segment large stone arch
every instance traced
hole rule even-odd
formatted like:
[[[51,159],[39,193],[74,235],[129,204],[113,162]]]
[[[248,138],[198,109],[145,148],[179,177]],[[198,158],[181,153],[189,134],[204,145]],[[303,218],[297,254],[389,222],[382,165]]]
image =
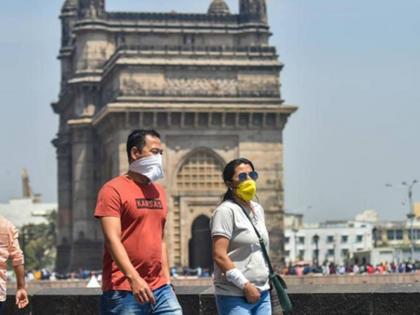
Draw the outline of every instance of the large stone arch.
[[[197,187],[193,190],[200,190],[207,191],[216,189],[217,190],[223,186],[222,175],[223,168],[225,163],[224,159],[211,149],[204,147],[200,147],[195,149],[194,149],[185,155],[179,162],[176,168],[175,175],[172,181],[175,191],[180,192],[191,190],[187,187],[185,187],[180,179],[180,174],[182,177],[187,168],[201,159],[205,158],[209,161],[213,162],[214,169],[215,173],[210,174],[220,179],[221,185],[214,186],[213,184],[208,190],[206,187]],[[197,180],[202,180],[196,183],[207,183],[211,184],[210,182],[205,180],[207,178],[198,178],[198,176],[204,176],[209,174],[197,172]],[[210,166],[212,163],[206,163],[205,166]]]
[[[225,186],[222,179],[222,173],[225,162],[218,154],[209,148],[200,147],[191,151],[179,160],[176,168],[175,175],[172,181],[174,204],[172,215],[172,227],[171,232],[173,248],[173,261],[175,265],[187,266],[194,267],[194,261],[190,254],[190,240],[194,238],[192,227],[196,219],[205,217],[210,218],[212,212],[217,206],[225,189]],[[211,250],[211,246],[208,247],[208,255]]]

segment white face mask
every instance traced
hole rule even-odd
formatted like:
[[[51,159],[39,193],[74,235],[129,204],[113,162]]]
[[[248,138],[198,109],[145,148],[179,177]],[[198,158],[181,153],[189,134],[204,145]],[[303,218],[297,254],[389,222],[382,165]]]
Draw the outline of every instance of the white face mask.
[[[147,177],[152,183],[164,177],[162,162],[162,156],[163,155],[159,154],[154,155],[139,159],[131,163],[129,167],[129,170]]]

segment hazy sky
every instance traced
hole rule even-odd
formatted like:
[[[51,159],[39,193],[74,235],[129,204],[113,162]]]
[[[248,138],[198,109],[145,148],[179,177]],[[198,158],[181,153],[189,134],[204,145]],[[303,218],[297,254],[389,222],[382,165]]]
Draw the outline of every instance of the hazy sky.
[[[420,179],[420,18],[420,0],[389,1],[385,0],[268,0],[273,36],[270,42],[277,47],[281,60],[286,65],[282,73],[282,94],[287,103],[299,105],[299,112],[293,115],[285,129],[285,181],[287,210],[303,213],[307,221],[331,219],[347,219],[366,209],[376,209],[384,219],[401,219],[409,210],[401,202],[406,196],[406,191],[397,185],[404,180]],[[15,0],[2,2],[0,9],[0,149],[0,203],[21,194],[20,171],[24,166],[30,171],[32,190],[42,193],[47,201],[56,201],[56,165],[54,149],[50,143],[57,130],[58,116],[53,114],[50,103],[57,99],[59,84],[59,64],[57,59],[60,37],[59,13],[63,0]],[[211,0],[107,0],[107,10],[166,11],[205,12]],[[237,0],[229,0],[230,10],[237,12]],[[420,183],[414,190],[415,199],[420,201]],[[396,189],[385,188],[385,183],[395,183]]]

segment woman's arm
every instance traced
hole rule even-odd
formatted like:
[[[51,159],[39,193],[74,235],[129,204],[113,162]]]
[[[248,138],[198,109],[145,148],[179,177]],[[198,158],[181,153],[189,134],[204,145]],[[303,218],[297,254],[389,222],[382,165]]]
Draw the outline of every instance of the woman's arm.
[[[217,235],[213,237],[212,255],[214,261],[221,270],[225,274],[228,281],[232,283],[243,291],[248,303],[255,304],[260,298],[260,293],[258,289],[250,282],[246,279],[244,275],[237,269],[230,258],[227,253],[229,244],[229,239],[225,237]]]
[[[227,252],[229,244],[229,239],[225,237],[221,236],[214,236],[213,238],[213,242],[212,251],[213,261],[216,263],[223,273],[225,273],[229,270],[234,269],[235,267],[233,263],[227,254]]]

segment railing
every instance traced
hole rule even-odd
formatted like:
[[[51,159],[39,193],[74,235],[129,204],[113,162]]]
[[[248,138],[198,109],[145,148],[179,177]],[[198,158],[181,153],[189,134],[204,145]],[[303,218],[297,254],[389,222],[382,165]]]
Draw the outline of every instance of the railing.
[[[234,14],[226,15],[218,15],[198,14],[194,14],[171,12],[166,13],[140,12],[107,12],[107,18],[112,20],[149,20],[170,21],[172,22],[199,21],[231,23],[239,23],[239,15]]]
[[[123,44],[118,46],[116,52],[125,50],[144,51],[176,51],[183,52],[181,51],[190,52],[226,52],[249,53],[267,53],[276,54],[276,47],[254,46],[241,47],[221,46],[187,46],[179,45],[173,46],[165,45],[161,46],[141,45],[129,45]]]

